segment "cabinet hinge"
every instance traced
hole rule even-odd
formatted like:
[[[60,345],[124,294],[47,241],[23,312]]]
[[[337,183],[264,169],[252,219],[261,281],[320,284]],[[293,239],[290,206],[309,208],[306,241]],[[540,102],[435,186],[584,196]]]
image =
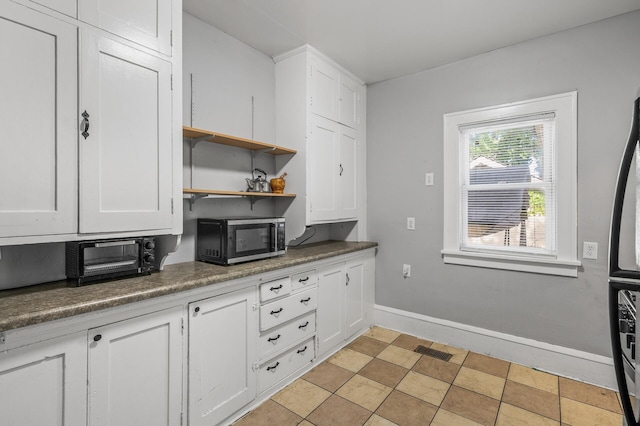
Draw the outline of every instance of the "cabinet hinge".
[[[181,334],[184,335],[184,318],[181,318]]]
[[[172,198],[171,201],[171,213],[173,216],[174,212],[174,198]]]
[[[0,332],[0,344],[5,344],[6,340],[6,337],[4,332]]]
[[[252,309],[253,311],[257,311],[259,308],[259,302],[254,302],[252,305]]]
[[[252,365],[252,370],[254,371],[258,371],[259,369],[259,364],[256,362],[255,361]]]
[[[181,412],[180,417],[180,425],[182,426],[184,423],[184,414],[185,413]]]
[[[173,32],[171,29],[170,34],[170,46],[173,46]]]
[[[172,92],[173,90],[173,74],[171,74],[170,83],[171,87],[170,88]]]

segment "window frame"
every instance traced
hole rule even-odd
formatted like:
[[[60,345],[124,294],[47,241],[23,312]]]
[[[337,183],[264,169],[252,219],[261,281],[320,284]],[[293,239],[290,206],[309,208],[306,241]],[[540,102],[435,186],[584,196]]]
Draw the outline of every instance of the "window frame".
[[[577,270],[581,263],[577,258],[577,91],[500,105],[444,114],[444,230],[442,255],[444,263],[573,277],[577,277]],[[459,195],[461,182],[460,143],[460,128],[493,121],[512,119],[547,113],[555,113],[555,120],[556,202],[556,256],[519,253],[509,254],[508,250],[496,251],[477,249],[470,250],[462,249],[460,211],[462,207]]]

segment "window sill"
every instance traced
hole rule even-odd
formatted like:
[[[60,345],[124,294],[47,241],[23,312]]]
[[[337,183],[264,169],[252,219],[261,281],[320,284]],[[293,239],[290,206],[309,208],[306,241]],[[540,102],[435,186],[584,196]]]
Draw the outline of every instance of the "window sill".
[[[480,267],[533,273],[571,277],[577,277],[577,268],[581,266],[581,262],[576,260],[565,260],[533,258],[529,257],[507,256],[496,254],[490,254],[474,252],[465,252],[454,250],[442,250],[443,259],[445,264],[451,264]]]

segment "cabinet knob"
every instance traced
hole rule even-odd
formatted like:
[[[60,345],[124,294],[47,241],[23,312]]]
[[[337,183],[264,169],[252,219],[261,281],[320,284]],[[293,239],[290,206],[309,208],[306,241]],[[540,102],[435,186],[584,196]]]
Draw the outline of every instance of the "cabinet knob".
[[[195,307],[194,312],[197,313],[200,311],[200,307]]]
[[[100,341],[102,337],[101,334],[98,334],[93,337],[94,342],[96,342]]]

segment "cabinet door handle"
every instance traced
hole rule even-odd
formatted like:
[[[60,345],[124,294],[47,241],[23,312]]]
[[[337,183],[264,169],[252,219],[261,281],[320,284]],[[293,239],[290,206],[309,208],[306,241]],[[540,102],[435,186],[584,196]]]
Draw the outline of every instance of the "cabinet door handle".
[[[280,309],[274,311],[273,309],[270,313],[272,315],[276,315],[282,312],[283,310],[282,306]]]
[[[102,339],[102,335],[100,334],[98,334],[93,337],[94,342],[97,342],[101,340]]]
[[[298,355],[299,354],[303,353],[307,350],[307,346],[304,347],[304,348],[297,350]]]
[[[194,312],[197,313],[200,311],[200,307],[195,307]]]
[[[342,164],[339,165],[340,169],[340,174],[338,175],[342,176],[344,168],[343,170],[343,168]]]
[[[265,369],[268,371],[274,370],[279,366],[279,362],[276,362],[276,364],[272,366],[269,366]]]
[[[307,297],[306,299],[302,299],[301,298],[300,303],[308,303],[311,299],[311,297]]]
[[[88,131],[90,126],[89,117],[89,115],[86,110],[81,114],[83,118],[81,124],[82,135],[86,140],[89,135]]]
[[[303,324],[299,325],[298,329],[299,327],[299,329],[303,329],[307,327],[309,323],[309,321],[307,321]]]
[[[270,291],[276,291],[282,289],[283,285],[281,283],[279,286],[275,287],[270,287]]]
[[[301,283],[305,282],[309,280],[309,279],[308,275],[307,277],[299,279],[300,284]]]
[[[276,337],[268,338],[267,341],[270,342],[277,341],[281,336],[279,333]]]
[[[346,285],[349,285],[350,279],[349,275],[350,274],[346,273]]]

